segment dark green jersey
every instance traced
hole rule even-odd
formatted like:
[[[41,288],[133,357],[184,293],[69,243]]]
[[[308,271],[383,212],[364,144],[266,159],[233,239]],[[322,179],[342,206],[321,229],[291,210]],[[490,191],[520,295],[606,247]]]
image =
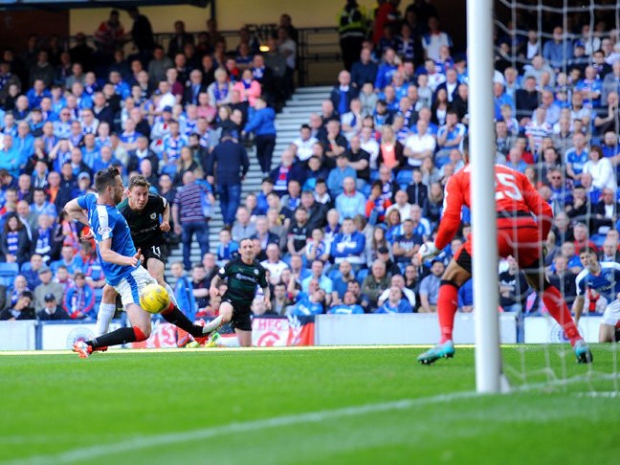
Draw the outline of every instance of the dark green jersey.
[[[129,226],[134,244],[138,248],[161,244],[165,242],[163,232],[159,229],[160,225],[160,216],[164,211],[168,203],[166,199],[156,194],[149,193],[147,202],[145,208],[141,211],[132,210],[129,205],[128,199],[126,199],[118,205],[118,208],[127,221]]]
[[[237,301],[251,304],[255,296],[257,287],[266,288],[268,285],[266,277],[266,271],[256,259],[251,265],[245,264],[240,257],[230,261],[223,267],[219,268],[218,276],[222,279],[227,279],[228,283],[228,289],[226,292],[226,296]]]

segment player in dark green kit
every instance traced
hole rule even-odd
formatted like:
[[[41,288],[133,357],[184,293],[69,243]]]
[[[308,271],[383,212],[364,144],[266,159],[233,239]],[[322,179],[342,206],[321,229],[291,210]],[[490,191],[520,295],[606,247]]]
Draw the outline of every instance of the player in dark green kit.
[[[156,279],[158,283],[166,289],[173,304],[169,310],[161,313],[164,319],[180,327],[193,336],[198,342],[203,343],[206,339],[206,333],[200,325],[194,325],[180,311],[173,291],[164,279],[165,264],[167,257],[167,246],[163,233],[169,231],[170,208],[166,199],[149,191],[150,184],[142,175],[135,175],[130,179],[127,198],[118,205],[118,209],[127,221],[134,244],[139,253],[143,258],[143,264],[151,276]],[[117,293],[111,286],[105,285],[102,300],[97,319],[97,329],[98,335],[106,333],[116,310],[115,302]]]
[[[217,288],[220,280],[227,279],[228,288],[222,297],[218,316],[204,327],[205,331],[210,333],[223,324],[231,322],[236,332],[241,346],[247,347],[251,345],[251,333],[252,329],[251,322],[251,306],[256,294],[257,286],[263,290],[266,308],[270,308],[270,292],[266,277],[266,271],[255,258],[256,254],[252,240],[247,238],[240,241],[239,249],[240,257],[232,260],[222,267],[212,281],[210,291],[211,296],[217,296],[219,292]]]

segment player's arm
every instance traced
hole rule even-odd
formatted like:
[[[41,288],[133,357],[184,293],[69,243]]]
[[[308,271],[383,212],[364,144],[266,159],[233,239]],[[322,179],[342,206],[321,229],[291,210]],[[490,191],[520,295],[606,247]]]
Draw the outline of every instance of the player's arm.
[[[218,290],[218,286],[220,281],[220,277],[217,275],[215,276],[214,276],[211,282],[209,293],[212,298],[218,295],[219,291]]]
[[[542,197],[530,182],[526,179],[524,175],[519,175],[523,179],[521,183],[524,200],[529,209],[537,218],[538,223],[541,225],[542,239],[546,240],[550,230],[551,230],[553,219],[553,211],[550,206]]]
[[[182,230],[181,225],[179,221],[179,207],[177,203],[176,204],[176,200],[172,207],[172,215],[174,223],[175,231],[176,234],[181,234]]]
[[[170,205],[166,200],[165,198],[161,197],[160,198],[163,204],[162,219],[160,226],[160,230],[164,232],[166,232],[170,231]]]
[[[111,237],[99,242],[99,247],[101,258],[106,262],[123,266],[136,266],[139,262],[140,249],[138,250],[134,256],[130,257],[122,255],[116,252],[111,249],[112,239]]]
[[[78,221],[83,224],[88,226],[89,225],[87,216],[84,209],[80,206],[77,199],[73,199],[66,204],[64,208],[65,211],[68,215],[71,218]]]
[[[436,255],[447,246],[458,231],[461,221],[461,211],[464,204],[464,194],[462,186],[458,182],[458,178],[452,177],[447,183],[445,193],[443,215],[441,219],[438,232],[434,242],[425,244],[420,249],[420,254],[425,258]]]
[[[584,305],[585,300],[583,295],[577,295],[573,304],[572,309],[575,315],[575,324],[578,324],[582,314],[583,313]]]

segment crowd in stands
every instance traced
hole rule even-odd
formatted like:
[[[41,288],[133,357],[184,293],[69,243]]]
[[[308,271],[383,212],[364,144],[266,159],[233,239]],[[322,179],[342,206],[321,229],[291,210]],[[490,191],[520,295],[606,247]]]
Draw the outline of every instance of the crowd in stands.
[[[197,317],[215,314],[219,302],[208,294],[210,282],[220,265],[236,257],[239,240],[251,236],[273,287],[271,311],[256,300],[255,314],[293,315],[434,312],[443,269],[470,231],[470,213],[464,210],[461,234],[432,263],[419,263],[416,252],[422,243],[433,238],[440,222],[446,182],[464,166],[463,142],[469,128],[466,44],[453,44],[430,1],[417,0],[400,13],[398,0],[382,1],[372,18],[353,0],[348,0],[341,13],[339,27],[345,64],[328,99],[299,129],[299,137],[271,163],[276,136],[274,117],[292,90],[296,31],[285,14],[275,36],[268,39],[269,52],[259,53],[258,44],[245,28],[240,31],[240,46],[230,51],[213,24],[195,39],[178,20],[167,54],[161,46],[145,44],[133,59],[126,59],[116,46],[127,37],[114,14],[97,30],[98,51],[83,44],[57,55],[34,39],[22,57],[7,49],[0,67],[0,95],[3,101],[1,162],[2,248],[6,262],[19,263],[22,273],[8,289],[5,315],[16,317],[26,303],[41,310],[59,304],[71,318],[93,317],[92,290],[104,285],[92,247],[79,242],[80,229],[61,213],[64,202],[89,190],[98,167],[116,163],[127,177],[136,172],[147,176],[156,191],[178,206],[182,191],[197,182],[204,190],[203,213],[218,195],[225,225],[216,251],[201,241],[203,262],[190,264],[191,233],[180,218],[174,230],[188,252],[183,263],[172,264],[178,296]],[[575,294],[574,277],[582,268],[577,254],[585,247],[594,247],[602,261],[616,261],[619,253],[618,225],[620,48],[619,32],[598,19],[594,31],[571,16],[572,30],[564,31],[558,18],[548,15],[543,30],[553,30],[553,37],[543,40],[531,18],[522,18],[523,24],[507,26],[514,33],[497,35],[493,88],[497,147],[495,160],[525,174],[553,209],[555,217],[545,259],[548,275],[560,288],[570,304]],[[500,289],[502,311],[539,311],[541,303],[529,300],[526,284],[513,259],[501,264]],[[241,201],[241,185],[250,165],[257,162],[264,176],[260,190]],[[473,310],[471,282],[459,290],[459,309],[465,313]],[[94,72],[93,56],[107,53],[111,61],[105,73]],[[252,133],[258,157],[249,159],[244,142]],[[588,292],[588,308],[598,312],[598,296]],[[134,25],[145,29],[145,18],[134,10]]]

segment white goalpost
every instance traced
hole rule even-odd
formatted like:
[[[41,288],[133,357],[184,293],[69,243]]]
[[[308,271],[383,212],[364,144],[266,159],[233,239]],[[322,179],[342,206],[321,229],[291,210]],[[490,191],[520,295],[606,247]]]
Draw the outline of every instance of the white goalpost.
[[[475,308],[475,326],[476,332],[475,347],[476,387],[478,393],[499,393],[501,389],[500,375],[501,365],[498,313],[498,278],[497,267],[498,261],[494,179],[495,141],[494,133],[493,78],[493,0],[467,0],[467,28],[470,126],[469,146],[471,175],[473,250],[473,285]]]

